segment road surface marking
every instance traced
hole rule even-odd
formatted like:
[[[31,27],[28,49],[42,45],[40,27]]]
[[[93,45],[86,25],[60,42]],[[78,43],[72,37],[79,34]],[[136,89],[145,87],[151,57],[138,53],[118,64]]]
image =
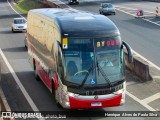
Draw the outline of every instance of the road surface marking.
[[[139,103],[146,108],[151,111],[157,111],[155,109],[151,107],[141,100],[139,99],[138,98],[127,91],[126,90],[126,94],[133,99]]]
[[[156,19],[153,17],[151,18],[146,18],[149,20]]]
[[[1,49],[0,48],[0,53],[9,70],[16,82],[23,94],[30,105],[33,110],[34,111],[39,112],[38,108],[36,106],[31,98],[24,87],[20,81],[18,77],[9,63],[7,59]],[[41,120],[43,120],[42,118]]]
[[[118,10],[125,13],[135,17],[137,17],[137,16],[129,13],[125,11],[119,9],[117,9],[121,7],[118,6],[118,8],[115,8]],[[160,26],[160,24],[159,24],[155,22],[150,21],[149,19],[143,18],[142,19],[144,20],[154,24]],[[148,11],[146,12],[151,13],[153,12],[148,12]],[[145,16],[144,15],[144,17],[145,17]]]
[[[124,13],[128,14],[132,16],[137,17],[136,15],[131,14],[127,12],[116,8],[118,10]]]
[[[23,86],[16,74],[11,66],[8,61],[1,49],[0,48],[0,53],[3,59],[10,71],[10,72],[14,78],[15,80],[22,92],[25,97],[34,111],[39,111],[35,104],[33,102],[31,98]]]
[[[156,79],[160,79],[160,76],[152,76],[152,78]]]
[[[115,6],[115,7],[122,8],[123,10],[123,8],[127,10],[137,10],[139,9],[125,7],[120,6],[116,5]],[[150,12],[150,11],[143,10],[145,14],[146,13],[149,13],[154,14],[154,12]]]
[[[138,10],[136,9],[126,7],[122,7],[122,6],[115,5],[116,9],[117,7],[121,9],[134,10]]]
[[[145,58],[141,55],[133,50],[132,50],[134,54],[135,54],[142,59],[147,62],[152,66],[156,68],[156,69],[160,71],[160,67],[159,67],[150,61]]]
[[[160,26],[160,24],[159,24],[155,22],[153,22],[147,19],[143,19],[145,20],[156,25]]]
[[[156,21],[156,23],[160,23],[160,21]]]
[[[25,19],[25,18],[16,11],[12,6],[8,0],[7,1],[8,3],[11,8],[14,12],[20,16]]]
[[[144,102],[147,104],[155,100],[160,98],[160,92],[158,93],[157,93],[149,97],[142,100]]]

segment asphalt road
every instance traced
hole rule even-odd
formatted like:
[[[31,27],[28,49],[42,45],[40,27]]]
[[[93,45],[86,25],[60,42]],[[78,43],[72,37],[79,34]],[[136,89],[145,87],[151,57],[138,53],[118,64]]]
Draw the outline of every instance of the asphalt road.
[[[6,0],[1,0],[0,3],[0,47],[3,53],[24,87],[30,97],[39,111],[61,111],[61,109],[57,108],[54,102],[51,94],[41,81],[37,81],[35,80],[33,71],[28,62],[28,56],[27,51],[24,47],[24,33],[11,33],[11,19],[14,17],[19,17],[10,7]],[[114,21],[119,28],[123,39],[129,43],[133,49],[142,55],[142,54],[146,57],[150,58],[154,61],[160,66],[159,58],[158,53],[160,41],[158,41],[160,35],[158,34],[159,30],[159,27],[147,22],[140,19],[135,19],[131,16],[118,11],[116,16],[109,16],[110,19]],[[144,83],[134,76],[127,72],[126,78],[128,83],[127,88],[128,93],[126,96],[126,102],[123,106],[117,107],[98,109],[96,111],[150,111],[146,107],[148,105],[157,111],[160,110],[160,107],[158,103],[160,103],[160,99],[157,99],[147,104],[143,104],[143,100],[159,92],[160,90],[159,85],[154,82],[150,82]],[[13,111],[32,111],[33,107],[27,100],[24,96],[19,85],[15,82],[15,78],[13,78],[12,74],[6,65],[1,55],[0,59],[2,67],[2,79],[0,84],[6,96],[10,106]],[[98,8],[96,4],[90,5],[90,3],[86,3],[78,6],[74,6],[75,8],[80,9],[96,12]],[[157,119],[159,118],[147,117],[139,117],[135,118],[131,117],[129,119],[144,120]],[[129,117],[118,118],[112,117],[107,119],[114,119],[112,120],[119,119],[124,119],[128,120]],[[85,118],[88,119],[106,119],[106,118],[92,118]],[[131,96],[130,94],[134,95],[137,99]],[[70,111],[71,116],[73,111]],[[72,118],[75,119],[82,119],[80,118]],[[88,110],[91,111],[95,111],[95,110]],[[81,111],[78,113],[81,114]]]

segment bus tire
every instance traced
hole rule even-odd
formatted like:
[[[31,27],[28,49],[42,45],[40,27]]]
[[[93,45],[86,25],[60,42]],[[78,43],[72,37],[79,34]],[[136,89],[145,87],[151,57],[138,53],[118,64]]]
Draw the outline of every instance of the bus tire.
[[[35,61],[34,62],[34,71],[35,79],[38,81],[40,81],[40,76],[39,78],[37,67]]]

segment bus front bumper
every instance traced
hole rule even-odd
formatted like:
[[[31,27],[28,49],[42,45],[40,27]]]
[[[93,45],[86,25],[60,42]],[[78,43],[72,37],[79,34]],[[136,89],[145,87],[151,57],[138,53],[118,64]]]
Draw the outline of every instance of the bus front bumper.
[[[115,106],[119,106],[123,103],[121,102],[124,101],[122,95],[123,94],[119,94],[115,96],[110,98],[100,99],[94,100],[96,99],[91,99],[85,100],[87,99],[81,99],[69,96],[70,109],[81,109],[96,108],[111,107]]]

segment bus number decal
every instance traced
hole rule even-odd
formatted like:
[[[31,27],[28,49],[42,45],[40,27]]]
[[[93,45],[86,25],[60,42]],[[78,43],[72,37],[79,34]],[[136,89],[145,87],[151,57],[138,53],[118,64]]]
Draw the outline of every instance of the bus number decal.
[[[119,45],[119,41],[117,40],[109,40],[105,41],[100,41],[102,42],[98,41],[97,43],[97,47],[104,47],[106,45],[108,47],[114,46],[118,46]]]
[[[97,47],[100,47],[100,42],[97,42]]]

